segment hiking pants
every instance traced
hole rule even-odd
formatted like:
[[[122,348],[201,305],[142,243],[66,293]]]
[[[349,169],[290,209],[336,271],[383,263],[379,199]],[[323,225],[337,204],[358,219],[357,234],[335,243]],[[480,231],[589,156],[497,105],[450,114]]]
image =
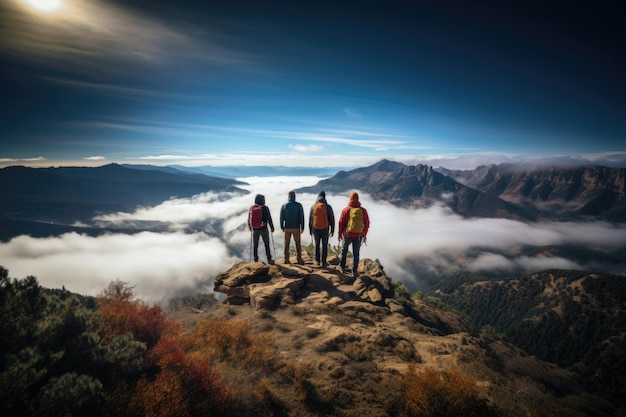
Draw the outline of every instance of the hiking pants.
[[[259,238],[260,236],[263,240],[265,248],[268,263],[272,259],[271,256],[269,237],[269,233],[267,227],[260,229],[253,229],[253,247],[254,261],[258,263],[258,248]]]
[[[349,246],[352,245],[353,261],[353,268],[352,272],[354,276],[358,274],[359,254],[360,253],[361,237],[356,237],[354,238],[344,238],[343,241],[342,253],[340,265],[343,271],[346,267],[347,254],[349,249]]]
[[[325,229],[314,229],[313,233],[315,242],[315,260],[320,263],[320,243],[321,245],[321,261],[324,266],[327,261],[328,246],[329,238],[329,232],[327,228]]]
[[[285,261],[289,260],[290,245],[291,237],[293,236],[294,241],[296,248],[297,261],[302,262],[301,236],[301,228],[283,228],[284,234],[284,255]]]

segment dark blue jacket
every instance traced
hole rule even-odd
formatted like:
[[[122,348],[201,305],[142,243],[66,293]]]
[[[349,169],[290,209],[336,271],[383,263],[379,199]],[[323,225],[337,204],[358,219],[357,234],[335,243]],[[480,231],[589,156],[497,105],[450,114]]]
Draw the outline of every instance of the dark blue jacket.
[[[295,196],[290,196],[288,202],[284,204],[281,208],[280,215],[280,223],[281,229],[290,229],[298,228],[302,231],[304,231],[305,224],[303,207],[300,203],[295,201]]]

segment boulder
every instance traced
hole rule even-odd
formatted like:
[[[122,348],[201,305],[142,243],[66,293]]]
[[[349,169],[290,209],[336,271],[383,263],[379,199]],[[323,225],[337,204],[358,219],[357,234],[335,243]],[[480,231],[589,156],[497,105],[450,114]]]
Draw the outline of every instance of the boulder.
[[[217,291],[224,292],[217,290],[218,287],[235,287],[252,283],[265,282],[269,281],[271,278],[269,274],[270,270],[270,266],[260,262],[248,263],[240,261],[234,264],[228,271],[220,273],[216,276],[214,286]]]
[[[289,278],[281,277],[268,283],[251,285],[249,291],[251,305],[257,309],[273,309],[280,305],[282,298],[287,296],[293,299],[299,297],[302,289],[305,285],[305,278],[301,277],[297,278]]]
[[[377,304],[384,304],[383,301],[388,298],[393,298],[394,292],[393,287],[385,275],[379,277],[377,276],[372,277],[368,275],[361,275],[353,282],[354,290],[358,297],[364,300]]]

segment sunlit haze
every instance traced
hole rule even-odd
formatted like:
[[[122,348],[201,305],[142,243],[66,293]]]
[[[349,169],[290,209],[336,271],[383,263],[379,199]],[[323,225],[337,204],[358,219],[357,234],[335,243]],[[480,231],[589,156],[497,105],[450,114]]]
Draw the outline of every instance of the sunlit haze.
[[[43,12],[55,12],[59,10],[63,7],[63,0],[23,0],[25,3],[36,10]]]

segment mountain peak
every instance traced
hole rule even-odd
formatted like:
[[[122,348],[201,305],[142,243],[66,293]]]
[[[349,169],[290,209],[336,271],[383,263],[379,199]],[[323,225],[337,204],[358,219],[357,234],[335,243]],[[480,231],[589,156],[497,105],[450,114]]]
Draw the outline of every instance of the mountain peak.
[[[331,308],[341,311],[359,311],[386,315],[395,313],[418,321],[429,328],[434,333],[443,335],[458,332],[467,332],[471,330],[457,318],[446,323],[439,319],[430,319],[417,313],[411,302],[396,294],[391,278],[387,276],[382,266],[376,261],[366,258],[360,260],[357,278],[342,272],[339,266],[339,258],[333,255],[329,257],[329,266],[325,268],[314,267],[312,259],[303,252],[304,264],[285,264],[283,260],[278,260],[276,264],[270,265],[260,262],[237,262],[228,270],[217,275],[214,282],[214,290],[227,295],[223,304],[238,305],[249,305],[258,310],[274,310],[289,306],[304,310]]]
[[[500,340],[480,333],[469,325],[455,312],[423,297],[409,297],[406,289],[391,280],[377,260],[360,259],[357,278],[341,272],[336,255],[329,256],[327,268],[315,267],[310,256],[303,252],[304,265],[286,264],[281,259],[272,265],[239,261],[215,277],[214,290],[226,294],[225,301],[206,311],[190,309],[173,313],[172,317],[185,325],[189,331],[203,323],[219,323],[226,328],[237,329],[242,321],[263,338],[276,357],[263,366],[279,370],[272,375],[246,367],[244,376],[236,361],[221,364],[225,379],[249,386],[262,379],[274,398],[279,398],[286,415],[316,416],[321,415],[397,415],[402,393],[402,376],[413,367],[443,370],[459,370],[476,381],[476,386],[488,386],[504,398],[511,395],[508,388],[523,376],[533,386],[536,380],[552,389],[568,390],[571,385],[568,374],[551,365],[524,354]],[[300,396],[294,394],[294,387],[305,387]],[[213,337],[228,336],[220,333]]]
[[[405,167],[406,165],[402,163],[385,159],[383,159],[378,162],[370,166],[369,169],[372,169],[384,171],[393,171],[401,169]]]

